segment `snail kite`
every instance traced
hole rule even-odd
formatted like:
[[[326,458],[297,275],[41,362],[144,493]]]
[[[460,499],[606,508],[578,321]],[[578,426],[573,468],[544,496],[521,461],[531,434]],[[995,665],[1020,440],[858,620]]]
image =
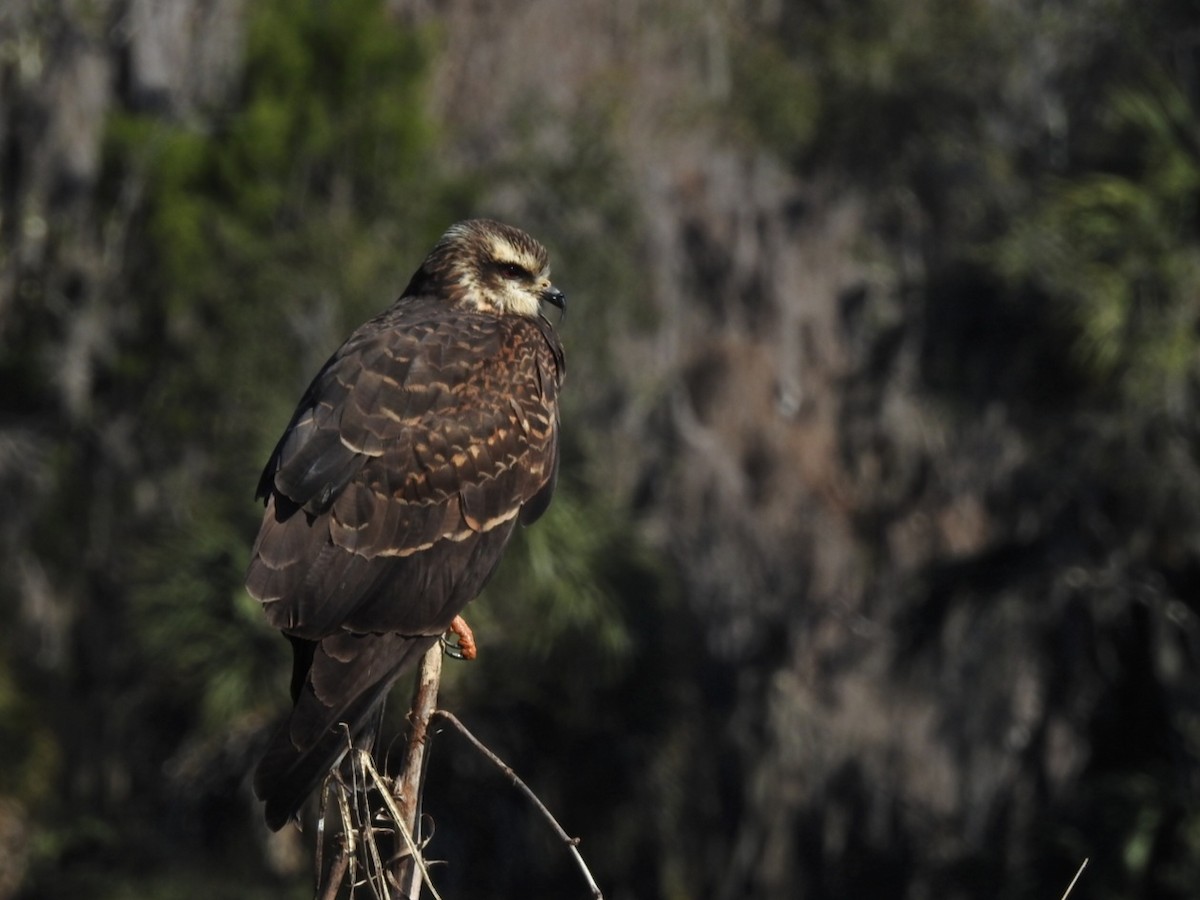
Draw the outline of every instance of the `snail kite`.
[[[346,729],[358,735],[399,675],[416,664],[489,580],[518,521],[528,525],[546,509],[554,489],[558,462],[558,396],[565,368],[561,343],[542,311],[543,303],[563,308],[565,296],[550,283],[547,253],[537,241],[518,229],[488,220],[470,220],[453,225],[433,248],[395,304],[357,329],[326,363],[307,389],[263,472],[257,492],[267,505],[246,578],[247,589],[293,645],[292,712],[257,768],[254,785],[272,830],[285,825],[346,749]]]

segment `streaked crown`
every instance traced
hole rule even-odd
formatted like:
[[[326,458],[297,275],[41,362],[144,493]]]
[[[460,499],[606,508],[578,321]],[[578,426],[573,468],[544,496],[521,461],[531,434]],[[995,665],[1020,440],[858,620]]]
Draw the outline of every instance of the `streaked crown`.
[[[520,229],[491,220],[473,219],[456,223],[449,228],[428,255],[406,289],[405,295],[433,295],[476,310],[501,315],[539,316],[543,301],[562,308],[565,296],[550,281],[547,251],[539,242]]]

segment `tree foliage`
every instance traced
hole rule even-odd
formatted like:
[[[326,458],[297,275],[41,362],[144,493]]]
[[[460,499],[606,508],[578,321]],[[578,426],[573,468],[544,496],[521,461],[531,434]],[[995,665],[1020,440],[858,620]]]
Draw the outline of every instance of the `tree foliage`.
[[[516,46],[559,60],[536,21],[511,11],[404,13],[380,0],[245,3],[241,49],[225,95],[145,90],[134,3],[20,4],[0,24],[0,176],[0,559],[0,896],[252,896],[307,891],[303,838],[267,839],[246,778],[286,694],[287,650],[240,587],[259,509],[251,500],[258,473],[305,382],[351,328],[390,301],[447,222],[495,210],[545,238],[569,296],[565,466],[556,503],[518,542],[471,616],[482,643],[479,662],[448,666],[445,701],[525,777],[584,844],[602,885],[635,897],[1057,896],[1084,855],[1088,897],[1189,897],[1200,880],[1199,477],[1196,422],[1200,264],[1200,51],[1187,2],[1098,0],[1073,5],[944,0],[710,6],[685,0],[597,13],[563,55],[561,82],[464,94],[461,83],[511,69],[485,51],[516,29]],[[427,803],[445,896],[569,895],[577,877],[488,769],[446,735],[434,738]],[[77,67],[107,59],[93,162],[52,123],[88,118]],[[613,71],[570,81],[611,43]],[[454,57],[453,27],[481,41]],[[665,95],[670,116],[645,111]]]
[[[898,328],[881,332],[878,356],[892,384],[875,390],[932,415],[958,462],[888,435],[896,473],[916,472],[907,504],[867,506],[864,525],[886,534],[935,497],[982,491],[991,537],[963,560],[933,559],[917,570],[890,623],[905,649],[893,660],[897,671],[923,685],[922,666],[943,674],[948,728],[985,731],[1010,718],[1010,711],[970,705],[1005,694],[987,685],[1015,684],[1031,643],[1042,692],[1027,753],[1013,764],[1028,768],[1037,811],[1022,810],[1013,787],[988,814],[995,841],[957,858],[947,872],[905,876],[947,895],[1024,896],[1045,888],[1052,864],[1092,855],[1091,896],[1186,896],[1197,877],[1196,805],[1185,798],[1195,778],[1197,695],[1191,687],[1200,625],[1190,581],[1195,572],[1196,494],[1197,309],[1200,89],[1189,67],[1198,49],[1176,33],[1179,10],[1171,4],[1086,4],[1076,9],[933,3],[789,8],[769,30],[748,29],[739,119],[801,174],[827,173],[872,193],[873,252],[890,255],[901,272],[899,300],[907,312]],[[1078,733],[1086,763],[1064,796],[1048,783],[1063,726]],[[885,556],[877,573],[893,586],[902,564]],[[895,300],[876,291],[858,304],[883,310]],[[912,352],[924,383],[904,384]],[[990,448],[973,446],[976,429],[989,433]],[[1010,470],[1003,457],[1012,450],[1024,460]],[[977,753],[962,744],[961,766]],[[896,838],[877,849],[885,859]]]

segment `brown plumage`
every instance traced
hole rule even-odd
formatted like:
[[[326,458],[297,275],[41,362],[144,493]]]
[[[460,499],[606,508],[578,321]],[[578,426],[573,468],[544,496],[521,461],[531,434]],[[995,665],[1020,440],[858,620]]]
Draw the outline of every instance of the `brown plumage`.
[[[540,309],[543,302],[563,307],[563,295],[549,283],[546,250],[524,232],[486,219],[452,225],[419,268],[398,301],[354,332],[312,381],[264,470],[257,492],[267,505],[246,578],[247,588],[294,646],[293,712],[269,747],[255,775],[255,791],[266,804],[266,823],[276,830],[292,817],[347,747],[343,725],[356,735],[399,675],[416,663],[489,579],[517,522],[530,523],[546,509],[553,491],[558,462],[558,392],[565,372],[561,344]]]

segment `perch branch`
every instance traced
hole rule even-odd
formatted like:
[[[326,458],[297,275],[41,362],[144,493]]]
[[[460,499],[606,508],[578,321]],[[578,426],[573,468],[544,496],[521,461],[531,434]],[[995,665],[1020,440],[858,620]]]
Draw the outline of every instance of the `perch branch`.
[[[347,884],[352,897],[358,887],[366,884],[375,900],[416,900],[420,895],[423,880],[435,900],[442,900],[432,885],[419,846],[413,835],[418,816],[429,720],[436,705],[441,666],[441,647],[436,644],[423,659],[409,716],[413,728],[404,770],[395,781],[379,773],[368,749],[353,746],[347,733],[348,765],[330,774],[323,792],[318,824],[317,868],[318,872],[317,900],[334,900],[343,884]],[[326,798],[333,794],[341,831],[335,837],[338,851],[325,874],[321,850],[328,840]],[[380,850],[376,835],[394,831],[403,844],[385,856]],[[384,808],[372,810],[372,790],[377,791]],[[361,880],[356,869],[361,857],[363,876]]]
[[[398,896],[407,900],[418,900],[421,890],[422,876],[429,880],[420,859],[421,854],[412,836],[417,834],[417,824],[419,820],[422,782],[424,775],[429,722],[436,709],[441,674],[443,649],[439,641],[429,648],[422,659],[409,716],[411,731],[404,770],[396,780],[392,797],[395,804],[387,804],[396,817],[397,825],[408,843],[413,866],[404,858],[398,860],[392,874],[399,891]]]

